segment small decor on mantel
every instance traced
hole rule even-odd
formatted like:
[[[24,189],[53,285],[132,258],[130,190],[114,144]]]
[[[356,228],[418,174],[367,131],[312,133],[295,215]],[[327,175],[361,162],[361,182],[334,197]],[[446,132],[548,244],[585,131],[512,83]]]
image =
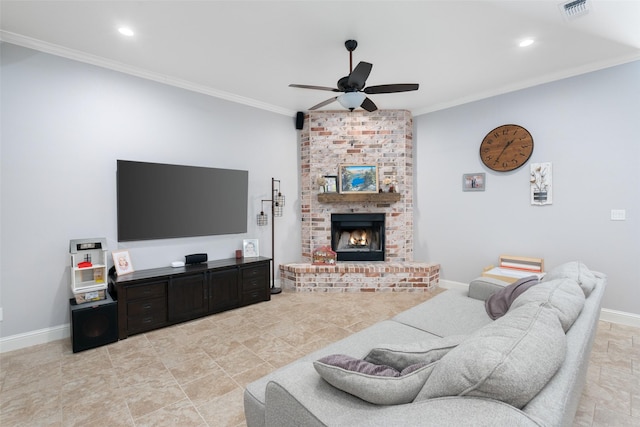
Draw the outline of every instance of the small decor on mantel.
[[[337,256],[336,252],[333,251],[330,246],[323,246],[318,248],[314,251],[312,255],[313,261],[313,265],[336,265]]]
[[[324,177],[325,176],[320,176],[316,179],[316,183],[318,186],[320,194],[325,192],[326,180]]]
[[[383,180],[384,189],[382,189],[382,187],[380,192],[384,192],[393,193],[398,192],[396,178],[393,176],[390,177],[385,177]]]

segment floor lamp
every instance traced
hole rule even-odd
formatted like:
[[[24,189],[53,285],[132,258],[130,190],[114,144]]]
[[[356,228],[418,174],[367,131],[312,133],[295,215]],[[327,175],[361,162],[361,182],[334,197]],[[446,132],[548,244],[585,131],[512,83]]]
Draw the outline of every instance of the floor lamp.
[[[275,224],[275,217],[279,217],[283,215],[283,207],[285,203],[285,196],[282,195],[280,191],[280,181],[273,178],[271,180],[271,199],[265,199],[261,200],[262,206],[261,212],[257,217],[257,222],[258,226],[264,226],[268,225],[268,216],[264,213],[263,202],[271,202],[271,208],[272,218],[271,225],[271,286],[270,290],[271,294],[278,294],[283,291],[281,287],[277,288],[275,286]]]

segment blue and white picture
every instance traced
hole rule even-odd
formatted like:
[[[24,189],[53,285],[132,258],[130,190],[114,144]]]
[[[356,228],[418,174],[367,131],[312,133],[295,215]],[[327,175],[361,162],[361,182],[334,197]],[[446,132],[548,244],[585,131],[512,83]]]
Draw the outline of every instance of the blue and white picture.
[[[378,182],[377,165],[340,165],[339,171],[340,185],[340,193],[378,193]]]

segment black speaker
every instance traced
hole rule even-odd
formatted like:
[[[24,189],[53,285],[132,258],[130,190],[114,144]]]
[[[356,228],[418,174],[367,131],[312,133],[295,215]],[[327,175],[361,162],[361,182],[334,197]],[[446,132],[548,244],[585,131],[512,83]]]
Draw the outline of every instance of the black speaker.
[[[207,254],[205,253],[199,253],[201,254],[196,254],[186,255],[185,258],[185,264],[187,265],[196,264],[200,263],[207,262],[208,258]]]
[[[297,112],[296,119],[296,129],[299,130],[303,129],[304,121],[304,113],[302,112]]]
[[[77,304],[75,299],[70,299],[71,323],[71,338],[73,351],[74,353],[112,343],[118,341],[117,308],[117,302],[112,299],[108,294],[105,300]]]

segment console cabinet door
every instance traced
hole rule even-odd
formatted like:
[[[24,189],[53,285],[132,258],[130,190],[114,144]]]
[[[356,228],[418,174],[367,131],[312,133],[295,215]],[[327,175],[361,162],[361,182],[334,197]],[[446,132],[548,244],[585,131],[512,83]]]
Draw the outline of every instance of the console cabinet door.
[[[208,291],[206,287],[206,273],[201,273],[176,277],[172,277],[169,282],[168,293],[168,317],[171,322],[192,319],[200,316],[207,312],[208,299],[207,296]]]
[[[240,288],[238,278],[238,269],[209,272],[209,308],[210,312],[217,312],[232,308],[238,307],[240,299]]]
[[[257,302],[270,300],[270,280],[269,276],[270,270],[270,265],[268,261],[264,263],[257,263],[240,269],[241,283],[242,292],[241,303],[242,306],[252,304]]]

